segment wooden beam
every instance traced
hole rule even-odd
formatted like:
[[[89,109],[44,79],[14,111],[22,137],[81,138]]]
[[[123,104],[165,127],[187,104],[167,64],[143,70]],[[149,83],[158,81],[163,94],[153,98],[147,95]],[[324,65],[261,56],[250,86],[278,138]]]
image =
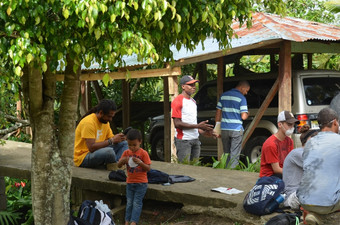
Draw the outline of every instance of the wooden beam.
[[[88,73],[82,74],[80,75],[80,79],[81,81],[86,80],[90,81],[97,80],[102,80],[106,73],[107,74],[111,77],[111,78],[116,80],[121,79],[128,79],[143,78],[156,77],[173,76],[177,76],[181,74],[180,69],[180,67],[168,67],[170,68],[154,69],[143,70],[133,71],[127,71],[111,72],[103,73],[105,72],[97,73]],[[64,75],[62,74],[58,74],[56,79],[58,80],[56,81],[63,81],[64,77]]]
[[[218,102],[221,95],[222,95],[223,91],[223,82],[225,75],[225,68],[224,61],[223,57],[219,57],[221,58],[218,58],[217,78],[217,97],[216,102]],[[221,138],[217,138],[217,152],[218,160],[220,160],[223,153],[224,153],[223,148],[222,140]]]
[[[250,45],[243,46],[239,47],[236,47],[229,49],[222,50],[214,52],[208,54],[204,54],[197,56],[192,57],[188,57],[185,59],[180,60],[175,63],[175,66],[179,66],[201,62],[216,58],[222,57],[226,55],[229,55],[238,53],[253,49],[259,48],[265,46],[269,46],[274,44],[279,43],[283,40],[281,39],[274,39],[276,40],[271,40],[257,43]]]
[[[291,42],[291,52],[294,53],[340,53],[340,42],[330,42],[332,41],[328,42]]]
[[[265,99],[261,105],[254,118],[248,127],[246,131],[243,136],[242,145],[242,150],[244,147],[246,142],[248,141],[252,134],[262,117],[264,113],[268,107],[272,100],[275,96],[278,90],[279,84],[279,77],[278,77],[270,90],[267,95]]]
[[[169,94],[169,78],[167,77],[163,77],[164,95],[164,103],[163,101],[164,107],[163,105],[164,109],[164,161],[167,162],[171,162],[171,130],[170,132],[171,126],[171,120],[169,102],[170,101]]]
[[[279,98],[278,111],[279,112],[280,112],[284,110],[291,111],[291,42],[289,41],[283,41],[280,49],[279,60],[279,78],[280,78],[278,98]]]

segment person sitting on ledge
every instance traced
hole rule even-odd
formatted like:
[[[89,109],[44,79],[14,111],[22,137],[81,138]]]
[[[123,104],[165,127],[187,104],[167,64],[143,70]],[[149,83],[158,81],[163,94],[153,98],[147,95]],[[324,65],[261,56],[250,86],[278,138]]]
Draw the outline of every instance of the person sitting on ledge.
[[[321,214],[328,214],[340,210],[340,157],[340,135],[338,134],[339,130],[339,118],[337,114],[333,109],[326,107],[321,110],[318,114],[317,120],[321,131],[314,137],[307,142],[304,148],[303,157],[303,173],[301,181],[296,193],[304,212],[306,224],[324,224],[322,220]]]
[[[76,129],[75,133],[74,156],[74,162],[77,167],[96,168],[106,166],[111,168],[113,163],[117,162],[120,158],[123,152],[128,149],[128,147],[125,135],[121,133],[114,135],[110,127],[110,123],[115,114],[117,108],[115,102],[112,100],[108,100],[104,99],[96,106],[87,112],[80,121]]]

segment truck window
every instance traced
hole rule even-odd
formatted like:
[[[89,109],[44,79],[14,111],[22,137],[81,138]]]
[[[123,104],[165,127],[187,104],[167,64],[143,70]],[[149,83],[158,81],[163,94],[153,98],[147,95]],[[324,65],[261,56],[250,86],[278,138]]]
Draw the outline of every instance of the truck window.
[[[313,106],[314,105],[329,105],[334,96],[335,96],[339,93],[340,89],[340,78],[336,77],[320,77],[318,78],[304,78],[303,81],[304,88],[306,100],[307,105]]]

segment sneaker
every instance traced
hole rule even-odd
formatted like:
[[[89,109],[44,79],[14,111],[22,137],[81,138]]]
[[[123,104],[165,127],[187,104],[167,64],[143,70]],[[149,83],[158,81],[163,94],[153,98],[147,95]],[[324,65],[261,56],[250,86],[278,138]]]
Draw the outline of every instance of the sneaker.
[[[305,220],[306,224],[311,225],[320,225],[322,224],[321,222],[321,218],[318,216],[319,215],[313,212],[308,212],[308,213],[305,218]]]

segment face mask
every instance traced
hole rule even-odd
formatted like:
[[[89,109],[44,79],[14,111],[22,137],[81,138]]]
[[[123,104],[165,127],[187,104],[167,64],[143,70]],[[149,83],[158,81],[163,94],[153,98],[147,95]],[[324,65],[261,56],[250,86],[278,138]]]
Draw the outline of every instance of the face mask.
[[[292,135],[294,131],[294,127],[291,128],[287,130],[286,129],[285,135],[287,136],[291,136]]]

